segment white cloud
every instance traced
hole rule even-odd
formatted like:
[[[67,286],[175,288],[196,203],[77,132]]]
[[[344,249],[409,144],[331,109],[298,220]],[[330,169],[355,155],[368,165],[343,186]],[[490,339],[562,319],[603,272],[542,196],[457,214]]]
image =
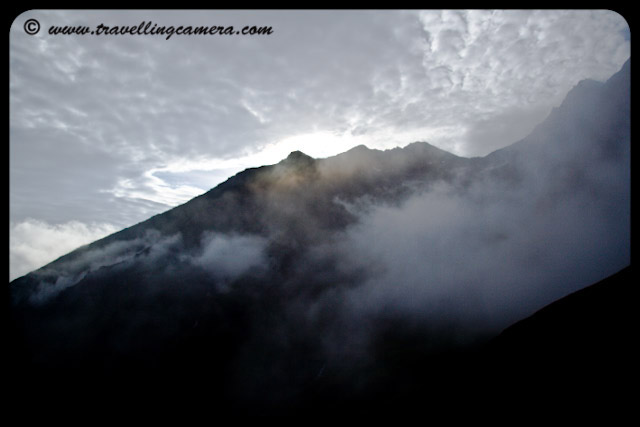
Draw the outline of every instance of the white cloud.
[[[630,54],[630,41],[624,39],[623,31],[628,27],[621,16],[609,11],[482,11],[422,11],[418,13],[423,27],[429,34],[429,42],[422,61],[436,98],[430,106],[422,108],[426,117],[436,123],[457,125],[464,131],[462,138],[445,137],[432,143],[461,155],[484,155],[526,136],[549,111],[560,103],[570,88],[582,79],[591,78],[605,80],[620,68]],[[485,127],[496,125],[499,121],[504,130],[486,132]],[[514,121],[513,109],[518,111],[518,119]],[[498,120],[510,115],[512,120]]]
[[[43,221],[32,219],[28,219],[17,223],[10,222],[10,257],[9,280],[17,278],[45,265],[63,255],[81,246],[116,232],[117,228],[110,224],[87,224],[76,221],[71,221],[61,224],[50,224]]]
[[[136,182],[132,179],[121,179],[113,189],[107,191],[120,198],[128,198],[145,200],[168,206],[175,206],[183,203],[203,193],[204,189],[190,185],[185,185],[181,184],[173,185],[153,174],[164,169],[155,168],[146,172],[143,177]]]

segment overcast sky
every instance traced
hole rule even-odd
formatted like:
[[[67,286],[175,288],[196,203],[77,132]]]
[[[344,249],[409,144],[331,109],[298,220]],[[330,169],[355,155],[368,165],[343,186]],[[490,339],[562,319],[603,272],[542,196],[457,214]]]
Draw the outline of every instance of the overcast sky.
[[[422,140],[461,156],[481,156],[523,138],[559,104],[569,90],[582,79],[607,80],[630,56],[630,29],[621,15],[606,11],[280,11],[28,11],[15,18],[10,34],[10,279],[16,278],[83,244],[143,220],[197,196],[244,168],[276,163],[296,149],[315,157],[332,156],[360,144],[384,150]],[[169,40],[159,35],[49,35],[50,26],[137,26],[144,22],[166,26],[253,26],[273,28],[271,35],[172,35]],[[39,21],[40,32],[28,35],[24,25],[30,18]]]

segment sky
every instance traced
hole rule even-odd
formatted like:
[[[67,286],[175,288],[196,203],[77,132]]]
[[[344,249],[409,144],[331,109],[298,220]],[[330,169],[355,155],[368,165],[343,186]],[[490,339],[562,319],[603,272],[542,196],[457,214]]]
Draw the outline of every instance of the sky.
[[[605,81],[630,57],[630,29],[622,16],[612,11],[502,11],[498,10],[270,11],[34,11],[17,16],[10,30],[9,52],[10,281],[80,246],[186,202],[245,168],[277,163],[295,149],[317,158],[335,155],[361,144],[377,149],[388,149],[421,140],[464,157],[482,156],[521,139],[532,131],[581,79]],[[51,26],[138,27],[141,23],[162,26],[272,27],[271,35],[114,35],[50,35]],[[38,21],[41,29],[34,35],[26,34],[30,18]]]

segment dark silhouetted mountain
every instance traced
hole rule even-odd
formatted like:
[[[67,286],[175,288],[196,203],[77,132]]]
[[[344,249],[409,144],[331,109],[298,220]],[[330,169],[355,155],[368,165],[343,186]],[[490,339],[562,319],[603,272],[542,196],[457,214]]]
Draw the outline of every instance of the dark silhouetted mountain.
[[[635,294],[631,267],[627,267],[619,272],[597,283],[569,295],[547,306],[504,330],[491,344],[492,348],[503,357],[514,363],[524,363],[534,361],[536,365],[551,368],[554,364],[556,372],[562,370],[564,366],[582,369],[585,364],[606,362],[613,363],[606,369],[616,369],[615,364],[629,358],[633,352],[632,343],[629,339],[632,333]],[[596,369],[588,369],[595,374]]]
[[[618,286],[628,272],[565,299],[496,336],[505,327],[557,299],[611,275],[630,263],[630,62],[605,83],[586,81],[577,85],[558,108],[525,139],[482,158],[461,158],[424,142],[384,151],[359,146],[331,158],[314,159],[296,150],[278,164],[247,169],[187,203],[83,247],[10,283],[11,365],[14,395],[41,402],[44,394],[57,403],[74,400],[99,409],[107,396],[140,409],[147,403],[211,408],[216,411],[266,414],[308,411],[367,413],[403,410],[454,408],[459,403],[485,405],[493,394],[487,393],[485,383],[496,380],[505,389],[528,384],[530,368],[540,358],[553,374],[543,378],[552,386],[582,353],[590,352],[589,339],[597,331],[593,344],[617,354],[622,337],[616,331],[616,307],[626,307],[626,291]]]
[[[588,412],[589,405],[594,405],[594,410],[605,408],[619,408],[617,415],[628,412],[633,406],[633,398],[624,384],[632,378],[637,364],[637,350],[632,337],[636,335],[635,303],[637,294],[631,267],[627,267],[614,275],[552,303],[529,317],[509,327],[487,345],[482,355],[485,369],[491,367],[491,374],[486,376],[500,391],[496,394],[504,401],[520,406],[547,405],[548,408],[558,406],[565,410]]]

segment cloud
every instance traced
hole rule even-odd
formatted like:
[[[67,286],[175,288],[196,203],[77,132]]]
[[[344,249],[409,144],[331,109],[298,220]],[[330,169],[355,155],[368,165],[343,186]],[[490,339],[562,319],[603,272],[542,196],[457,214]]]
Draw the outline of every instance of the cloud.
[[[549,303],[610,275],[630,264],[630,143],[626,101],[605,102],[598,97],[600,85],[592,82],[573,92],[551,119],[540,126],[522,143],[482,160],[488,173],[476,176],[463,189],[444,184],[412,197],[400,206],[375,206],[361,210],[360,223],[348,231],[338,247],[342,263],[354,270],[371,271],[358,286],[351,287],[341,299],[352,302],[344,310],[356,319],[392,314],[412,318],[425,325],[453,325],[471,333],[494,333]],[[513,169],[502,169],[509,163]]]
[[[404,317],[417,319],[428,325],[455,325],[470,333],[488,332],[494,333],[549,303],[621,269],[629,263],[628,244],[624,226],[615,226],[617,218],[597,207],[597,202],[587,197],[567,195],[562,204],[534,209],[536,202],[527,200],[527,196],[539,197],[528,192],[506,194],[497,199],[488,197],[483,189],[475,189],[471,195],[459,196],[447,189],[439,189],[411,199],[401,207],[378,207],[364,217],[361,224],[347,234],[342,251],[354,265],[364,269],[373,264],[381,274],[369,275],[367,281],[346,293],[351,302],[363,318],[389,312]]]
[[[149,270],[154,270],[164,274],[167,267],[166,257],[175,253],[181,247],[182,239],[180,233],[170,236],[163,236],[156,230],[150,229],[145,232],[143,236],[128,240],[120,240],[97,247],[91,247],[87,246],[73,253],[71,257],[59,262],[54,266],[46,266],[41,270],[34,272],[34,277],[39,280],[34,290],[27,288],[17,291],[16,300],[20,299],[25,291],[30,302],[37,305],[45,303],[66,289],[74,286],[90,275],[104,268],[130,266],[136,266],[140,271]]]
[[[72,221],[61,224],[52,224],[32,219],[28,219],[18,223],[10,222],[9,238],[10,242],[10,256],[9,277],[10,281],[42,266],[79,247],[116,232],[117,228],[108,223],[94,224],[87,224],[76,221]]]
[[[21,221],[31,216],[48,222],[97,221],[127,226],[183,202],[223,181],[227,162],[243,158],[242,167],[260,166],[266,155],[259,154],[290,143],[297,135],[339,135],[329,149],[319,139],[301,138],[303,144],[318,146],[322,156],[336,154],[363,143],[373,148],[391,148],[423,139],[461,155],[481,155],[514,141],[550,110],[576,82],[585,77],[604,79],[615,71],[629,55],[629,40],[623,36],[628,27],[620,15],[605,11],[275,11],[172,11],[29,11],[15,19],[10,36],[10,145],[12,221]],[[116,36],[95,37],[29,36],[22,29],[23,21],[31,17],[39,19],[44,29],[51,25],[137,25],[142,21],[178,25],[243,25],[249,22],[274,27],[274,34],[264,37],[180,37],[164,38]],[[174,171],[182,166],[179,186],[172,180],[156,171]],[[496,131],[492,125],[515,110],[518,116]],[[182,167],[191,161],[194,169]]]
[[[629,44],[622,41],[619,30],[627,25],[619,15],[605,11],[554,12],[548,11],[469,11],[464,13],[469,24],[466,28],[459,24],[458,31],[464,31],[465,46],[457,57],[445,58],[435,55],[425,57],[425,62],[434,66],[446,66],[451,72],[463,75],[460,88],[447,95],[453,97],[452,104],[468,99],[470,103],[466,109],[469,133],[465,138],[466,152],[482,155],[513,140],[508,139],[523,122],[518,121],[506,125],[514,129],[495,141],[493,147],[485,145],[488,141],[477,139],[473,127],[474,123],[509,113],[514,108],[524,113],[530,110],[537,119],[543,118],[541,112],[559,104],[569,88],[582,79],[589,78],[604,80],[620,67],[629,53]],[[423,15],[425,27],[433,27],[435,33],[439,31],[438,18],[428,13]],[[613,64],[602,62],[604,51],[613,59]],[[575,31],[568,32],[566,28],[579,28]]]
[[[162,288],[164,282],[174,275],[181,278],[201,276],[194,267],[206,272],[207,281],[216,284],[217,291],[229,291],[228,285],[242,276],[247,274],[253,277],[265,275],[269,266],[267,251],[268,241],[262,236],[237,234],[229,235],[221,233],[203,232],[200,246],[187,250],[182,244],[181,233],[166,237],[154,229],[147,229],[142,236],[126,240],[118,240],[92,247],[87,246],[71,254],[71,257],[38,271],[35,277],[40,279],[35,289],[24,288],[19,294],[27,292],[29,301],[36,304],[42,304],[62,291],[75,285],[93,273],[106,267],[133,268],[139,274],[153,278],[145,292],[152,294],[152,288]],[[54,226],[31,220],[11,226],[11,280],[27,273],[85,244],[116,231],[108,224],[88,226],[77,222]],[[65,241],[67,245],[55,248],[59,240]],[[34,255],[42,257],[33,259]],[[187,288],[180,291],[187,292]]]
[[[266,254],[267,240],[259,236],[245,235],[226,235],[208,232],[203,234],[200,252],[192,257],[188,255],[191,264],[202,268],[217,280],[221,282],[222,286],[236,279],[240,276],[251,271],[257,274],[264,273],[268,266],[268,262]]]

